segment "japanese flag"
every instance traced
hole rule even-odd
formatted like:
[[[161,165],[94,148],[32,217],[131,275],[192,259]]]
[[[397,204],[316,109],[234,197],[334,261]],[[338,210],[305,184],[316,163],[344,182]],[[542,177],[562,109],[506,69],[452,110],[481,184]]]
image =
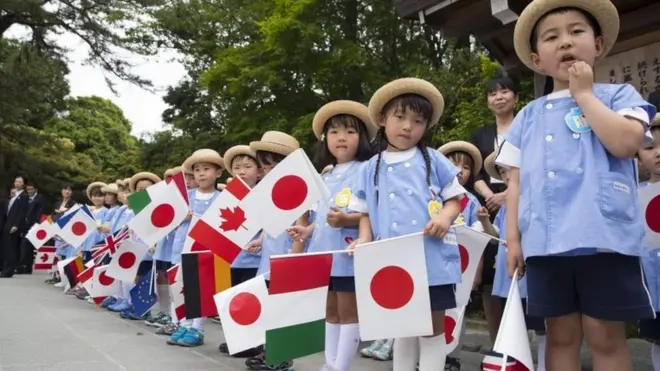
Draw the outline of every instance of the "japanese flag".
[[[355,250],[354,259],[356,295],[361,337],[363,341],[391,338],[428,336],[433,334],[425,253],[422,233],[407,235],[360,245]]]
[[[460,308],[467,305],[469,301],[472,288],[480,259],[487,245],[492,237],[469,227],[463,225],[455,227],[459,248],[461,265],[462,279],[456,288],[456,299],[457,307]]]
[[[455,350],[459,343],[460,337],[462,330],[464,320],[465,310],[465,306],[451,309],[445,311],[445,316],[444,320],[445,328],[444,334],[447,348],[445,350],[447,354],[448,354]]]
[[[126,240],[119,245],[118,249],[107,268],[106,274],[110,277],[114,278],[123,282],[133,283],[136,276],[137,271],[142,260],[148,251],[148,246],[131,240]]]
[[[224,334],[230,354],[238,353],[265,343],[265,335],[267,328],[267,321],[264,320],[267,307],[265,303],[268,298],[268,293],[263,274],[215,295],[214,298],[223,327]]]
[[[60,230],[57,233],[64,241],[73,247],[78,248],[97,228],[97,223],[92,213],[87,206],[83,205],[78,208],[74,211],[67,215],[63,215],[56,223]]]
[[[57,233],[57,229],[53,227],[53,226],[47,219],[39,223],[34,224],[29,230],[25,237],[26,237],[33,246],[37,249],[44,245],[48,241]]]
[[[98,306],[106,297],[116,294],[119,290],[120,286],[120,282],[114,278],[107,275],[107,270],[108,266],[103,266],[94,268],[92,288],[90,294],[95,302]]]
[[[299,149],[289,155],[272,170],[264,178],[245,198],[241,204],[242,208],[250,222],[260,226],[272,237],[277,237],[287,229],[298,218],[320,200],[326,200],[330,198],[329,191],[314,168],[303,150]]]
[[[167,271],[168,280],[173,309],[172,313],[174,318],[179,321],[185,319],[185,310],[183,290],[183,281],[182,270],[180,269],[180,265],[177,264],[171,268]]]
[[[42,246],[37,249],[33,270],[50,270],[56,263],[56,248],[52,246]]]
[[[639,188],[639,198],[641,205],[642,214],[645,222],[646,236],[646,248],[653,249],[660,247],[660,182],[656,183],[650,183],[645,187]]]

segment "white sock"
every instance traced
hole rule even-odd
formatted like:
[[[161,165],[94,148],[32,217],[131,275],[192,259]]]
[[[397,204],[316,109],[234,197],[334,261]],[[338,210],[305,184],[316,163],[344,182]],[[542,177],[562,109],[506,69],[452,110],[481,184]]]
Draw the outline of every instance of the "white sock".
[[[545,359],[546,349],[546,336],[544,335],[536,335],[538,347],[537,348],[537,371],[545,371],[546,369]]]
[[[660,371],[660,345],[654,344],[652,344],[651,349],[651,355],[652,363],[654,370],[655,371]]]
[[[419,342],[417,337],[410,337],[408,338],[398,338],[394,340],[393,349],[393,371],[415,371],[418,359],[419,359]],[[444,364],[444,357],[443,359],[443,366]]]
[[[338,347],[340,335],[340,325],[326,322],[325,327],[325,361],[327,365],[331,366],[334,364],[337,357]]]
[[[349,371],[358,349],[360,341],[359,324],[355,323],[356,324],[344,324],[340,325],[340,332],[336,356],[336,360],[332,365],[336,371]]]
[[[183,319],[179,321],[179,326],[182,327],[187,328],[191,328],[193,323],[193,320],[189,319]]]
[[[126,282],[122,282],[122,286],[124,293],[124,298],[128,300],[128,302],[132,304],[132,302],[130,294],[130,290],[132,289],[133,285],[133,283]]]
[[[420,356],[419,357],[419,371],[443,371],[445,366],[446,358],[446,342],[444,333],[433,337],[419,337]]]
[[[192,320],[192,328],[193,328],[201,332],[204,332],[204,329],[206,318],[196,318]]]
[[[159,307],[161,312],[167,314],[165,315],[170,315],[171,302],[170,295],[169,285],[165,284],[158,284],[157,287],[157,294]]]

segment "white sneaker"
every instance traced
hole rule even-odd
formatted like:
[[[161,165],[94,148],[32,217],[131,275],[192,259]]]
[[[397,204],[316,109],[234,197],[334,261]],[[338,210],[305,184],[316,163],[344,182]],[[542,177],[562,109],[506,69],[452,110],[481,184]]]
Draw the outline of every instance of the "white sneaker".
[[[52,286],[59,288],[63,288],[64,287],[66,283],[63,281],[61,281],[57,283]]]

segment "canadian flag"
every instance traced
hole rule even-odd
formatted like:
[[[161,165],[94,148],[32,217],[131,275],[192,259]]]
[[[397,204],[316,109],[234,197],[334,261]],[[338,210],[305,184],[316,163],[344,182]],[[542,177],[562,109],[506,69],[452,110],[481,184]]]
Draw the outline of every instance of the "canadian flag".
[[[86,205],[78,207],[73,213],[63,215],[56,223],[60,230],[57,233],[62,239],[70,245],[76,248],[80,246],[86,239],[90,235],[97,229],[97,223],[92,213]]]
[[[94,270],[92,289],[90,293],[95,303],[98,305],[107,297],[115,294],[119,291],[120,283],[115,278],[111,277],[107,274],[107,270],[108,266],[103,266],[99,267],[95,267]]]
[[[34,224],[29,230],[25,236],[33,246],[37,249],[44,245],[48,241],[57,233],[57,229],[53,227],[51,223],[47,220]]]
[[[155,184],[143,190],[133,194],[128,197],[129,205],[135,216],[128,224],[129,229],[136,233],[144,243],[150,246],[155,244],[178,226],[185,218],[188,212],[189,208],[187,197],[187,193],[181,190],[180,183],[185,182],[183,172],[181,172],[164,181]]]
[[[169,286],[173,309],[172,313],[173,313],[176,320],[183,320],[185,317],[185,304],[183,290],[183,281],[182,270],[180,269],[180,265],[177,264],[168,270],[167,273]]]
[[[198,221],[190,229],[189,236],[212,252],[231,264],[244,246],[248,243],[261,228],[251,217],[247,218],[241,207],[241,201],[249,194],[250,189],[240,178],[236,177],[228,183],[225,189],[214,201]]]
[[[459,247],[460,258],[462,277],[461,283],[456,286],[456,299],[457,307],[460,308],[467,305],[470,299],[470,295],[476,274],[479,261],[487,245],[493,237],[464,225],[460,225],[455,228],[457,236],[457,240]]]
[[[195,252],[202,251],[208,251],[209,249],[194,239],[188,234],[184,242],[184,246],[182,252],[183,253]],[[194,229],[200,219],[200,216],[193,214],[190,223],[189,227],[189,231]]]
[[[459,343],[461,333],[463,325],[465,310],[466,306],[461,308],[456,308],[450,309],[445,311],[445,316],[444,320],[445,328],[444,334],[447,347],[446,352],[448,354],[455,350]]]
[[[393,338],[428,336],[433,334],[425,254],[422,232],[359,245],[355,250],[354,257],[356,295],[361,337],[364,341]],[[401,246],[406,246],[403,253]]]
[[[133,283],[140,263],[148,251],[148,246],[131,240],[126,240],[121,243],[107,268],[106,274],[107,275],[123,282]]]
[[[645,223],[646,235],[646,248],[653,249],[660,247],[660,182],[655,183],[649,183],[647,186],[639,188],[639,199]]]
[[[52,246],[42,246],[37,248],[37,250],[33,270],[50,270],[56,263],[56,248]]]
[[[271,171],[264,178],[245,198],[241,204],[243,210],[252,224],[261,226],[270,236],[277,237],[287,229],[297,219],[304,213],[312,208],[315,203],[321,200],[328,200],[330,196],[329,192],[323,181],[302,149],[298,149],[289,155]]]

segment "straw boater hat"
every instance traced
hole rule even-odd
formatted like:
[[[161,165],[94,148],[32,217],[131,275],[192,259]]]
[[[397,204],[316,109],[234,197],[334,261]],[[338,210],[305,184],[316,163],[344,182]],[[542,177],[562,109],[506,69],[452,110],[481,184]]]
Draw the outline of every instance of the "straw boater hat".
[[[232,168],[232,162],[234,158],[241,155],[250,156],[256,160],[256,156],[255,151],[251,150],[250,146],[246,145],[237,145],[232,147],[226,151],[223,157],[224,161],[224,165],[227,171],[232,175],[233,175],[231,168]]]
[[[365,124],[368,134],[369,140],[373,140],[375,138],[378,128],[369,117],[369,112],[366,106],[358,102],[347,100],[337,100],[329,103],[320,108],[314,116],[312,128],[314,133],[319,140],[323,132],[323,128],[328,120],[335,116],[344,114],[354,116],[361,120]]]
[[[656,127],[660,126],[660,114],[656,114],[653,120],[652,121],[650,126],[652,127]]]
[[[331,170],[332,170],[333,166],[334,165],[327,165],[327,166],[323,168],[320,174],[322,176],[324,175]]]
[[[495,160],[497,155],[499,151],[497,147],[494,152],[487,156],[484,162],[484,168],[489,176],[494,179],[498,180],[502,180],[499,172],[495,164]]]
[[[616,8],[610,0],[534,0],[523,11],[517,21],[514,31],[514,46],[519,59],[529,68],[537,72],[542,72],[535,69],[531,61],[532,49],[530,43],[530,38],[534,28],[542,17],[555,9],[567,7],[579,8],[593,16],[598,23],[601,29],[604,42],[604,47],[603,52],[598,59],[604,58],[613,47],[617,39],[620,25],[618,12]]]
[[[164,173],[164,177],[165,179],[171,177],[171,176],[175,174],[173,174],[173,169],[167,169]]]
[[[100,188],[103,193],[103,188],[107,186],[107,184],[102,182],[91,182],[93,183],[89,184],[86,190],[86,194],[89,200],[91,201],[91,192],[96,188]]]
[[[476,174],[480,172],[482,167],[482,163],[483,159],[477,147],[472,144],[468,142],[462,141],[452,141],[438,148],[438,151],[447,157],[450,153],[459,152],[463,152],[468,154],[473,160],[475,169],[473,169],[473,173]]]
[[[149,180],[153,182],[154,184],[160,182],[161,180],[158,176],[150,172],[140,172],[131,177],[129,181],[128,186],[130,193],[132,193],[136,192],[136,186],[139,181],[144,180]]]
[[[171,174],[172,176],[177,174],[183,171],[183,167],[182,166],[178,166],[171,169],[172,170],[172,174]]]
[[[118,195],[119,191],[118,186],[116,183],[111,183],[101,188],[102,192],[104,193],[108,193],[116,195]]]
[[[401,95],[408,94],[417,94],[427,99],[431,104],[433,108],[433,115],[429,123],[429,128],[437,124],[444,110],[444,100],[442,95],[434,85],[427,81],[416,78],[402,78],[390,82],[383,86],[375,92],[370,101],[368,107],[369,117],[373,123],[378,124],[381,113],[386,104],[394,98]]]
[[[130,179],[132,178],[125,178],[123,181],[123,185],[125,189],[128,189],[130,183]]]
[[[300,148],[299,142],[296,139],[289,135],[278,131],[268,131],[263,134],[261,141],[254,141],[250,143],[251,150],[255,152],[260,151],[264,151],[276,153],[285,156]]]
[[[219,153],[214,150],[210,149],[199,149],[192,154],[189,158],[184,161],[183,167],[185,172],[192,174],[194,165],[198,163],[210,163],[216,165],[221,169],[224,169],[224,162],[222,158]]]

